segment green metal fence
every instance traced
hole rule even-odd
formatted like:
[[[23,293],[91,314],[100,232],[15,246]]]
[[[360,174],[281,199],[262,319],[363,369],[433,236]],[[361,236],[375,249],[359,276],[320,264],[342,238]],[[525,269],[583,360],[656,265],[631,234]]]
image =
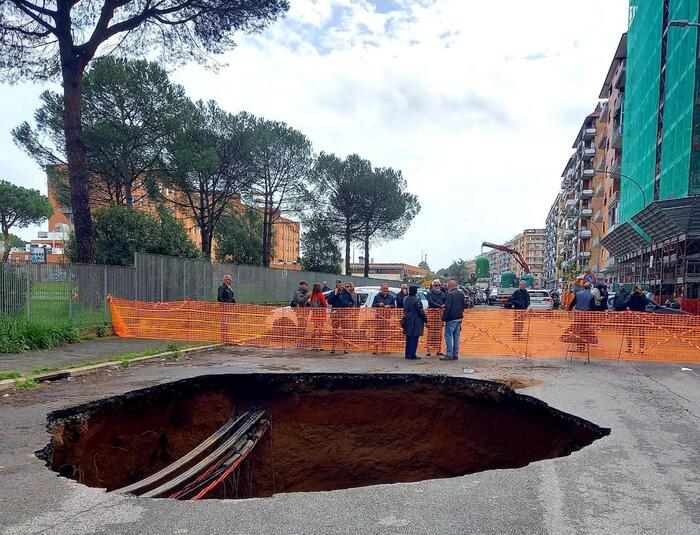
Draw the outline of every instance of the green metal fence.
[[[187,300],[215,300],[217,289],[226,273],[232,275],[237,299],[241,302],[268,304],[284,304],[289,302],[300,280],[306,280],[310,283],[328,281],[331,287],[337,276],[333,274],[268,268],[155,255],[137,254],[134,267],[77,264],[0,264],[0,315],[23,316],[34,321],[43,322],[67,321],[78,327],[109,324],[111,320],[106,296],[111,295],[127,299],[161,302]],[[343,280],[354,282],[358,286],[380,284],[380,280],[343,276]],[[396,286],[399,281],[386,281]]]

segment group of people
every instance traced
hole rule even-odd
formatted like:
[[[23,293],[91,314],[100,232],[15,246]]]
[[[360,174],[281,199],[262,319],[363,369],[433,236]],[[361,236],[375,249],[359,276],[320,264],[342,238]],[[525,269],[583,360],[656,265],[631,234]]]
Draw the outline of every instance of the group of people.
[[[416,355],[419,340],[427,327],[426,355],[430,357],[433,351],[440,360],[458,360],[461,328],[466,298],[455,280],[450,280],[445,287],[439,279],[435,279],[426,293],[428,309],[440,309],[443,313],[434,315],[442,320],[429,322],[416,286],[402,284],[398,293],[393,295],[386,283],[382,284],[379,292],[374,296],[371,307],[377,310],[374,316],[374,352],[382,354],[385,344],[383,335],[391,330],[389,309],[396,308],[403,310],[401,325],[405,338],[405,359],[416,360],[422,358]],[[354,318],[352,311],[340,312],[340,310],[357,308],[364,304],[356,291],[353,283],[337,279],[333,291],[329,288],[326,282],[313,284],[310,291],[308,281],[300,282],[292,297],[290,305],[296,310],[299,328],[306,328],[310,320],[315,338],[320,335],[326,320],[325,308],[331,308],[330,318],[333,338],[331,354],[336,352],[338,342],[342,343],[343,352],[348,354],[349,346],[347,338],[340,336],[341,332],[349,330]],[[236,303],[232,285],[233,279],[227,274],[218,290],[217,301],[224,303]],[[443,323],[446,352],[442,353]]]
[[[575,294],[568,305],[568,310],[587,311],[608,311],[608,301],[609,295],[607,286],[601,285],[593,287],[591,283],[585,283],[582,290]],[[629,293],[623,285],[615,295],[613,302],[613,311],[624,311],[645,312],[650,302],[641,285],[636,285],[632,293]]]

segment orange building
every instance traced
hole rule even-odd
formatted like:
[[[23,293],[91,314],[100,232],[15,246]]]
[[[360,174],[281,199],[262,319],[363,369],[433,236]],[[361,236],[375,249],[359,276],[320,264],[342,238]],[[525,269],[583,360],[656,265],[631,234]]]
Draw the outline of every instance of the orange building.
[[[299,260],[300,250],[300,223],[280,216],[273,226],[273,249],[270,267],[283,269],[302,270]],[[48,222],[48,232],[41,232],[37,240],[32,240],[31,245],[45,245],[47,249],[46,261],[62,261],[63,255],[64,240],[59,239],[58,233],[63,233],[66,237],[72,228],[71,208],[60,204],[51,180],[48,180],[48,197],[54,211]],[[201,246],[201,233],[196,221],[190,212],[184,208],[171,204],[171,213],[184,227],[189,237],[197,246]],[[157,205],[145,195],[135,195],[134,208],[152,213],[156,211]],[[164,188],[161,192],[166,199],[174,199],[180,192],[169,188]],[[13,260],[22,261],[28,259],[30,255],[29,251],[13,253]],[[92,209],[107,205],[103,201],[92,199]],[[239,199],[232,202],[237,210],[242,210],[245,206]],[[216,244],[213,240],[211,251],[215,250]]]

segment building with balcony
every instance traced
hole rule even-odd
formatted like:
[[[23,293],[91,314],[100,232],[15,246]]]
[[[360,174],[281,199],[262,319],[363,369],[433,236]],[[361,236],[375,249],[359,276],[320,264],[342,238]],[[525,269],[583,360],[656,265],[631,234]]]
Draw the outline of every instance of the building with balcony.
[[[620,185],[622,169],[621,162],[623,153],[621,132],[624,121],[624,106],[627,63],[627,33],[621,36],[599,95],[600,99],[607,99],[608,105],[602,119],[607,125],[605,134],[602,139],[600,148],[604,150],[603,168],[604,174],[602,184],[602,206],[594,221],[599,225],[603,238],[619,223],[620,203]],[[604,247],[601,252],[601,267],[600,274],[604,281],[610,283],[619,283],[615,266],[615,257]]]
[[[669,21],[676,19],[698,21],[700,8],[696,0],[631,0],[625,71],[617,77],[624,82],[624,123],[620,123],[622,146],[621,170],[629,179],[622,178],[619,187],[619,218],[604,237],[603,243],[615,260],[616,277],[621,281],[647,284],[657,296],[700,298],[700,59],[697,28],[670,26]]]

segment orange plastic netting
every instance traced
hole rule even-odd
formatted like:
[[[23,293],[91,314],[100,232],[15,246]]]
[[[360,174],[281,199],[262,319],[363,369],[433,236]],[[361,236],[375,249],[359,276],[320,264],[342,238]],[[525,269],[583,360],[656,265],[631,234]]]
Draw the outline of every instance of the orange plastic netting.
[[[300,349],[332,349],[358,352],[403,353],[405,340],[400,323],[402,310],[362,308],[339,309],[278,307],[247,304],[226,304],[198,301],[184,301],[160,303],[133,301],[111,298],[110,305],[114,328],[117,336],[188,341],[213,341],[260,347]],[[602,359],[623,359],[686,362],[700,362],[700,316],[613,312],[520,311],[500,309],[475,308],[464,311],[459,354],[472,357],[497,356],[559,357],[570,355]],[[443,325],[440,310],[426,310],[429,321],[419,345],[420,351],[444,352]]]

